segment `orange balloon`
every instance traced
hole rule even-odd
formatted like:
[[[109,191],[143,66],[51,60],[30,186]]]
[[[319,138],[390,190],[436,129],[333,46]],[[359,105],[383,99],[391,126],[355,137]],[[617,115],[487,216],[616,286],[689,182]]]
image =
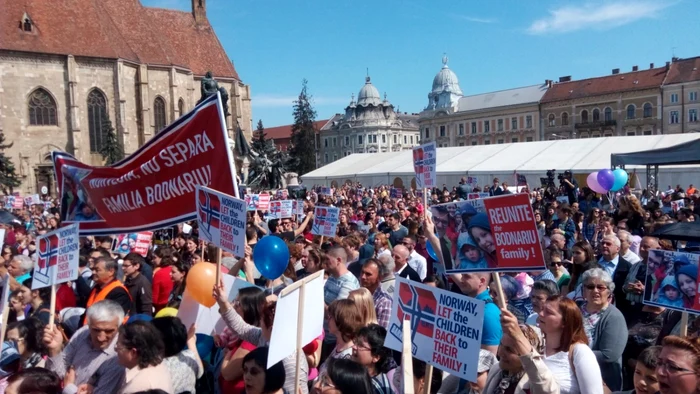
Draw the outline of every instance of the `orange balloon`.
[[[200,262],[191,267],[187,275],[186,284],[186,290],[192,297],[195,300],[202,305],[208,307],[212,307],[216,302],[212,294],[216,279],[216,265],[208,262]]]

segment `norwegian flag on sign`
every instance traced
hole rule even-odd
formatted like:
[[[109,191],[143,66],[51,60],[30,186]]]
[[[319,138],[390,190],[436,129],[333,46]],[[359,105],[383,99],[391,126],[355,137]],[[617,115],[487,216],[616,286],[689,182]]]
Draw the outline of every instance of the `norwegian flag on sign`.
[[[221,216],[220,211],[220,201],[218,196],[208,193],[205,191],[200,189],[198,193],[197,210],[199,218],[201,224],[208,233],[211,233],[212,229],[220,229],[220,220]]]
[[[59,244],[59,240],[57,235],[53,235],[39,240],[38,261],[38,265],[41,271],[48,267],[56,265],[58,260]]]

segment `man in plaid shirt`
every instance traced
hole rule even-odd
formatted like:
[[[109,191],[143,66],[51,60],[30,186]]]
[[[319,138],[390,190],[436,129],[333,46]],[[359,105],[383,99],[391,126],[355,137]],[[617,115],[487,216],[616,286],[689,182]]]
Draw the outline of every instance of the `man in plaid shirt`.
[[[392,305],[392,300],[388,294],[381,288],[381,278],[385,276],[388,272],[382,272],[386,267],[374,258],[366,260],[361,268],[360,282],[361,286],[368,289],[372,293],[378,324],[387,329],[390,321]]]

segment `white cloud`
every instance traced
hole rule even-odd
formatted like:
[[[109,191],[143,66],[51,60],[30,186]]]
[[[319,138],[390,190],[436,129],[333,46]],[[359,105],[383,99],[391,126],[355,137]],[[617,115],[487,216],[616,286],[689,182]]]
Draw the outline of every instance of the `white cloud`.
[[[256,107],[292,107],[297,99],[297,95],[292,96],[264,94],[253,96],[252,101],[252,105]],[[312,105],[342,105],[349,104],[351,98],[345,97],[317,96],[312,96]]]
[[[661,10],[675,4],[669,1],[627,0],[584,5],[580,6],[566,6],[549,11],[549,16],[534,21],[527,30],[531,34],[564,33],[585,29],[605,30],[625,25],[643,19],[654,18]]]
[[[451,17],[457,19],[463,20],[469,22],[480,23],[485,24],[489,24],[497,22],[497,19],[476,17],[467,15],[457,14],[450,14]]]

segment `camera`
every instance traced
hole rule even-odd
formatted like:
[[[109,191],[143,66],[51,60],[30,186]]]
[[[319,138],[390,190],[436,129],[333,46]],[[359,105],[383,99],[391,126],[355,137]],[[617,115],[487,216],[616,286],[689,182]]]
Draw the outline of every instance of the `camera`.
[[[551,169],[553,170],[549,170],[546,172],[547,178],[552,179],[554,179],[556,171],[555,169]]]

